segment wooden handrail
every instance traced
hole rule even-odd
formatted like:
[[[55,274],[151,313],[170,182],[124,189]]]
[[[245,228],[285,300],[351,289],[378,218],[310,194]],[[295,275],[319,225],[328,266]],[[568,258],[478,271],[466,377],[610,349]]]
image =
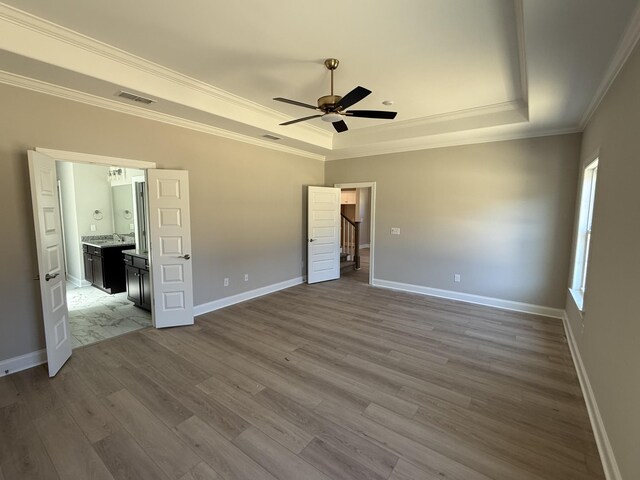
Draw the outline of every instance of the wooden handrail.
[[[341,216],[343,220],[341,224],[342,231],[341,238],[341,245],[343,249],[353,253],[350,255],[353,257],[355,270],[360,270],[360,248],[359,244],[360,240],[360,221],[353,221],[341,212]],[[351,228],[347,227],[349,224]],[[346,228],[349,231],[345,231]]]
[[[356,225],[356,223],[360,223],[361,222],[357,222],[353,221],[346,216],[345,214],[341,213],[341,217],[353,226],[355,227]]]

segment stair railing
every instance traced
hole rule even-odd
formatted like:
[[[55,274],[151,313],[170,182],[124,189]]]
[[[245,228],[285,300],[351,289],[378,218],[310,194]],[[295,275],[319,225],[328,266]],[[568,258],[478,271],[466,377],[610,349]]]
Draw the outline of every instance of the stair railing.
[[[354,270],[360,270],[360,221],[353,221],[343,214],[341,213],[341,250],[343,254],[347,254],[348,260],[354,261]]]

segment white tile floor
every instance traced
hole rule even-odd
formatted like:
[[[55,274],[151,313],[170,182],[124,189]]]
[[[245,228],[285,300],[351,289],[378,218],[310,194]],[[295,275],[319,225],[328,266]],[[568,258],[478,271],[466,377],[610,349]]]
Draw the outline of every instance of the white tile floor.
[[[147,327],[152,325],[151,314],[145,310],[135,307],[132,302],[128,301],[126,292],[110,295],[94,287],[78,287],[67,283],[67,299],[69,310],[69,321],[73,348],[86,345],[125,333]]]

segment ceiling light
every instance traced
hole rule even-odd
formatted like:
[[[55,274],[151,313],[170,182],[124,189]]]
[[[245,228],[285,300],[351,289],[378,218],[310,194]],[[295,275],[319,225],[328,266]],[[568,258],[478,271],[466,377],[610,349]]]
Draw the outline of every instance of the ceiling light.
[[[392,100],[386,100],[382,102],[383,105],[390,106],[394,104],[394,101]]]
[[[336,123],[342,120],[342,115],[338,114],[339,113],[331,112],[333,113],[328,113],[322,116],[321,119],[326,122]]]

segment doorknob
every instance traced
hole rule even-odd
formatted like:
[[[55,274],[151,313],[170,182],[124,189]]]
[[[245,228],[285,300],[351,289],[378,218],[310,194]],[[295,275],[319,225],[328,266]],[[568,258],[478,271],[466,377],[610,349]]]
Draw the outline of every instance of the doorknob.
[[[52,275],[51,276],[48,272],[45,276],[45,280],[48,281],[55,278],[60,274],[58,273],[56,273]]]
[[[180,256],[177,258],[182,258],[186,260],[189,260],[190,259],[190,255],[189,254],[185,254],[185,255]]]
[[[309,242],[313,242],[316,240],[314,239],[310,239]]]

